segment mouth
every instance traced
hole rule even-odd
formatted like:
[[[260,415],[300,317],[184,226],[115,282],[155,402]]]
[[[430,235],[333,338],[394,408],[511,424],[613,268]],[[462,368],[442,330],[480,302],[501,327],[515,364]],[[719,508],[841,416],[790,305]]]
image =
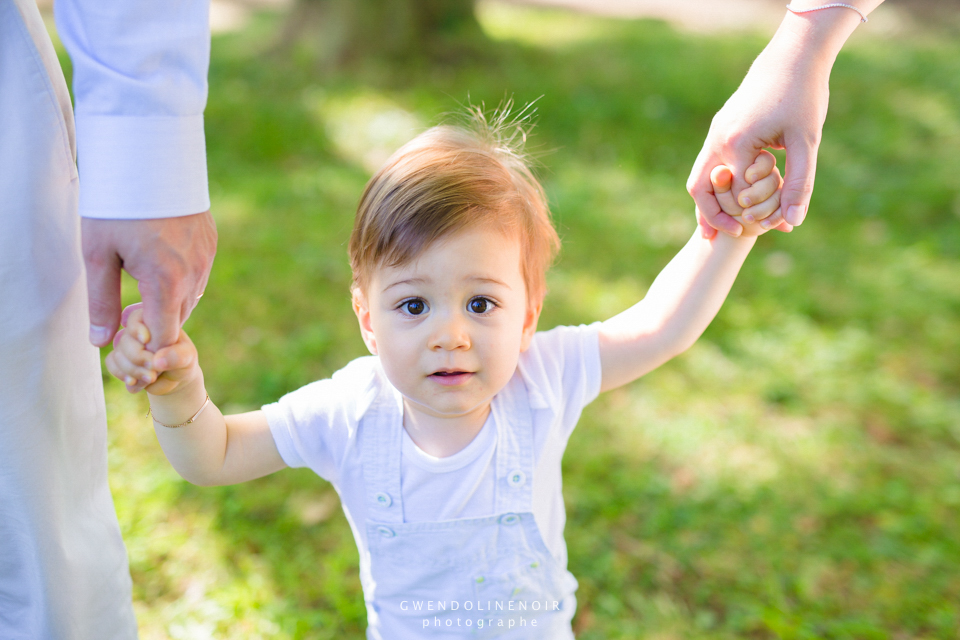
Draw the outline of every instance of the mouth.
[[[473,374],[473,372],[455,369],[441,369],[428,376],[436,382],[445,386],[453,386],[465,383]]]

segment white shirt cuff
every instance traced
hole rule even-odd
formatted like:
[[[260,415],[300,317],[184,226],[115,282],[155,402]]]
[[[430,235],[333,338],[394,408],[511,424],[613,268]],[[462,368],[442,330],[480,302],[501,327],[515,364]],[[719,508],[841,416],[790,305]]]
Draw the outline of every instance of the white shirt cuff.
[[[203,116],[118,116],[77,114],[76,121],[80,190],[79,212],[82,217],[112,219],[136,219],[176,217],[200,213],[210,209],[206,162]]]

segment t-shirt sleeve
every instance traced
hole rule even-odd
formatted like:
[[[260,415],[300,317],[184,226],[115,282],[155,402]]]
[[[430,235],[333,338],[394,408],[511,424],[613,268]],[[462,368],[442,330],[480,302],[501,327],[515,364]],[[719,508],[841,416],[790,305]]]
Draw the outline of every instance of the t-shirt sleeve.
[[[356,360],[330,378],[311,383],[282,397],[278,402],[263,406],[274,441],[283,460],[289,467],[309,467],[320,476],[332,483],[337,483],[344,458],[355,440],[363,402],[376,392],[375,358],[368,357]]]
[[[523,354],[520,361],[520,370],[528,386],[531,403],[534,408],[553,408],[557,413],[557,421],[563,438],[568,437],[576,425],[583,408],[599,395],[601,383],[601,370],[599,348],[599,331],[601,323],[597,322],[589,325],[562,326],[536,334],[528,351]]]

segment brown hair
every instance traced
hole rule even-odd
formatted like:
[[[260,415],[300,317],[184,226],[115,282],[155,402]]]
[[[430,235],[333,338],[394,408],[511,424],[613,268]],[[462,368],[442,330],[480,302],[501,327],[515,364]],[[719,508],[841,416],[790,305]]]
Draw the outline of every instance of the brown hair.
[[[368,182],[360,201],[349,245],[349,252],[355,287],[362,290],[368,285],[373,270],[385,266],[399,266],[417,258],[434,242],[467,228],[490,225],[506,233],[519,235],[521,245],[521,268],[530,305],[540,304],[546,292],[545,274],[558,250],[560,242],[551,220],[543,189],[527,165],[519,147],[526,139],[523,117],[508,120],[509,104],[495,112],[488,121],[481,108],[471,108],[469,125],[442,125],[429,129],[398,150]]]

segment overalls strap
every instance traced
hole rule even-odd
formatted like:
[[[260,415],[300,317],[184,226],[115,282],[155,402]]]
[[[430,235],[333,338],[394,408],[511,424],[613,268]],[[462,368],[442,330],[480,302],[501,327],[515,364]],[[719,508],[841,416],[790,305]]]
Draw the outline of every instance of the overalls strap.
[[[532,491],[534,464],[532,416],[523,379],[517,374],[494,399],[491,408],[497,428],[496,479],[496,497],[495,514],[511,513],[532,512]]]
[[[358,437],[361,446],[365,484],[367,512],[370,520],[387,523],[403,523],[403,509],[401,491],[401,466],[403,405],[401,396],[380,371],[381,381],[380,391],[360,420]]]

